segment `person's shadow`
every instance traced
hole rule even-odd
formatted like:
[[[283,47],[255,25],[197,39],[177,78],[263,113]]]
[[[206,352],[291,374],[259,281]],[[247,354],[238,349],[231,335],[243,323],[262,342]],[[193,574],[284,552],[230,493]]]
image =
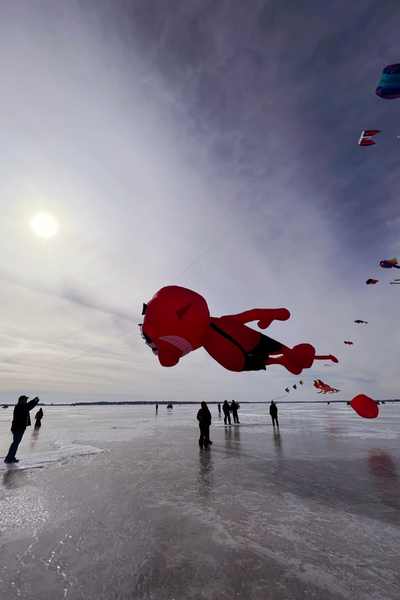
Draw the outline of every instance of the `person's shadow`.
[[[276,452],[279,457],[282,456],[282,444],[280,431],[278,428],[274,428],[273,431],[273,439]]]
[[[40,430],[40,427],[36,427],[35,425],[34,431],[32,433],[31,439],[31,443],[30,445],[31,449],[34,448],[38,438]]]
[[[198,486],[199,496],[203,498],[208,498],[212,489],[213,485],[213,471],[212,452],[209,450],[211,449],[205,450],[200,449],[199,454],[199,465]]]
[[[388,451],[380,449],[373,449],[369,451],[368,460],[368,467],[376,488],[383,503],[397,510],[400,508],[400,487],[399,476],[395,460]]]
[[[235,427],[233,430],[233,438],[235,442],[240,442],[240,429],[239,427]]]
[[[230,449],[232,448],[232,428],[228,426],[225,426],[224,430],[225,442],[225,446]]]
[[[2,482],[3,486],[8,489],[15,489],[25,484],[26,478],[26,471],[19,469],[14,466],[9,465],[3,475]]]

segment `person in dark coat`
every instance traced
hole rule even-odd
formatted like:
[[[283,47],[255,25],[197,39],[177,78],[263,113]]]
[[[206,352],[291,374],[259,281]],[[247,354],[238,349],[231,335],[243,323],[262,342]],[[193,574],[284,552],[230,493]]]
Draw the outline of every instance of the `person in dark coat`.
[[[155,408],[155,414],[158,415],[158,403],[156,403]]]
[[[230,408],[229,404],[226,399],[223,403],[222,409],[224,414],[224,423],[225,425],[229,423],[229,425],[231,425]]]
[[[19,445],[22,439],[26,429],[26,427],[31,425],[31,422],[29,412],[39,403],[39,398],[35,398],[28,403],[28,396],[22,395],[14,408],[12,425],[11,427],[11,431],[13,435],[13,441],[10,447],[7,455],[3,462],[8,463],[15,463],[19,462],[15,456]]]
[[[221,416],[221,405],[219,401],[218,403],[218,414],[220,418]]]
[[[279,428],[278,415],[278,410],[277,406],[274,401],[271,401],[269,411],[272,421],[273,427],[275,427],[275,423],[278,428]]]
[[[35,417],[35,424],[34,428],[35,430],[40,429],[41,425],[41,421],[43,417],[43,413],[44,415],[42,408],[41,408],[36,412]]]
[[[199,423],[200,432],[199,443],[200,448],[206,448],[213,443],[209,440],[209,430],[211,423],[211,414],[205,401],[203,401],[199,410],[197,414],[197,419]]]
[[[238,402],[237,404],[235,400],[232,400],[231,403],[231,408],[234,424],[238,424],[240,423],[238,415]]]

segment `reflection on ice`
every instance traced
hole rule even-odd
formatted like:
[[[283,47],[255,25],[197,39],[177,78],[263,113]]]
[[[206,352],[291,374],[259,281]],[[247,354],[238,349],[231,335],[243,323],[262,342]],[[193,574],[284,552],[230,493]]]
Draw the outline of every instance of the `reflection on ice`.
[[[55,441],[54,446],[45,453],[34,452],[20,460],[18,464],[4,464],[3,459],[0,459],[0,472],[4,472],[3,481],[5,477],[12,481],[12,473],[18,472],[30,469],[41,468],[48,464],[62,462],[73,457],[96,454],[103,450],[93,446],[78,444],[59,444],[59,448]],[[35,445],[33,441],[31,448]]]
[[[19,487],[25,483],[26,479],[26,471],[18,468],[11,464],[7,465],[2,477],[2,485],[6,488],[11,489],[15,489]]]
[[[370,468],[371,473],[375,476],[379,478],[383,478],[388,479],[397,480],[398,478],[397,468],[393,458],[388,452],[378,449],[373,449],[369,451],[368,463]]]
[[[213,457],[211,449],[204,450],[200,449],[199,454],[199,474],[198,478],[199,490],[199,496],[204,499],[208,498],[211,490],[213,486]]]

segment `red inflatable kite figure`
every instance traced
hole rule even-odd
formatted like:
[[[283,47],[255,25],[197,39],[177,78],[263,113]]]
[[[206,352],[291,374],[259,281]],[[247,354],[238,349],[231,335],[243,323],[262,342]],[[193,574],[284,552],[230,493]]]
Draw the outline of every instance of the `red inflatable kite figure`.
[[[360,394],[355,397],[348,403],[359,416],[366,418],[374,418],[378,417],[379,413],[378,403],[364,394]]]
[[[168,286],[159,290],[148,304],[143,305],[144,322],[141,326],[143,336],[158,358],[161,365],[167,367],[175,366],[184,355],[202,347],[221,365],[227,369],[235,372],[265,370],[267,365],[280,364],[293,374],[300,374],[304,368],[310,368],[315,360],[330,360],[337,363],[337,358],[332,355],[316,355],[315,347],[306,343],[299,344],[291,348],[246,326],[248,322],[257,321],[260,328],[265,329],[275,320],[286,321],[291,316],[286,308],[271,309],[263,308],[256,308],[238,314],[215,317],[211,317],[205,299],[199,294],[189,289],[177,286]]]
[[[325,393],[323,394],[330,393],[337,393],[341,390],[332,387],[328,384],[319,379],[315,379],[313,383],[314,387],[318,389],[318,393]]]
[[[379,282],[379,280],[371,278],[369,278],[368,280],[367,278],[366,284],[369,285],[373,285]]]

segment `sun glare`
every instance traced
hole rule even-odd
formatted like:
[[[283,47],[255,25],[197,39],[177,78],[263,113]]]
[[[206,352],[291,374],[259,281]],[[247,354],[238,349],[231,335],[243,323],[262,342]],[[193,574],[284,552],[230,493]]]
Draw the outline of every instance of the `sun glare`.
[[[58,231],[59,226],[57,221],[51,214],[42,212],[43,213],[39,213],[32,219],[30,224],[33,231],[37,236],[44,238],[50,238],[56,235]]]

